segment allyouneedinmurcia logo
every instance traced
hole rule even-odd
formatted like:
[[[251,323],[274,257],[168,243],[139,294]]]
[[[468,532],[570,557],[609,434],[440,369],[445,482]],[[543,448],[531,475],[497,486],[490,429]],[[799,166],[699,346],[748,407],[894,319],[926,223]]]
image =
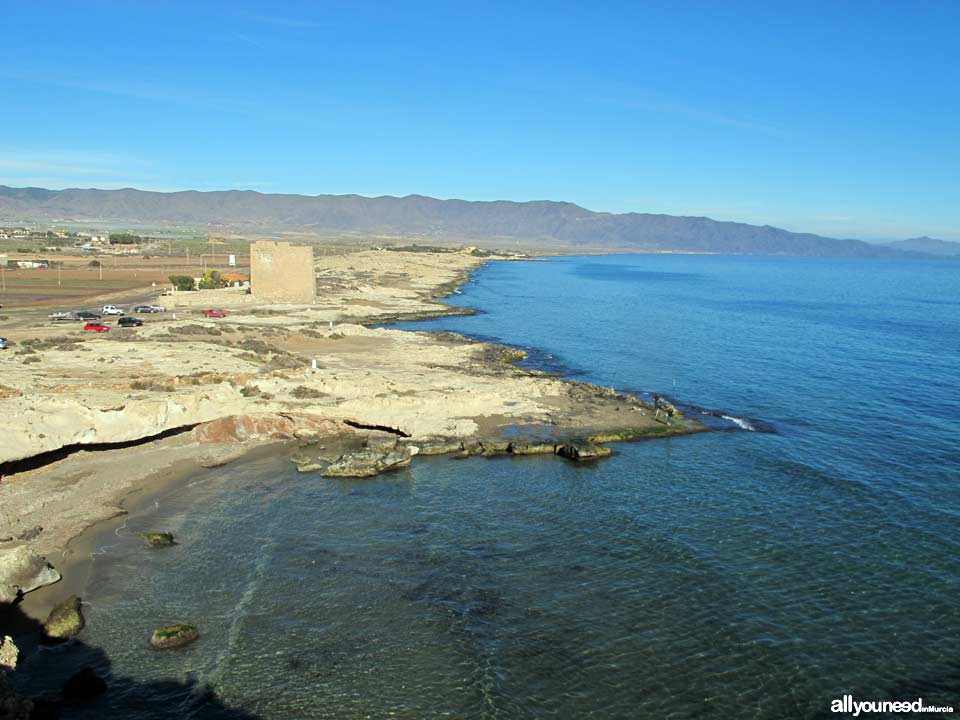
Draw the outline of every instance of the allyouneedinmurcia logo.
[[[926,705],[921,697],[912,701],[855,701],[852,695],[845,695],[841,698],[832,700],[830,709],[834,713],[846,713],[856,717],[864,713],[953,713],[953,708],[948,706],[938,706]]]

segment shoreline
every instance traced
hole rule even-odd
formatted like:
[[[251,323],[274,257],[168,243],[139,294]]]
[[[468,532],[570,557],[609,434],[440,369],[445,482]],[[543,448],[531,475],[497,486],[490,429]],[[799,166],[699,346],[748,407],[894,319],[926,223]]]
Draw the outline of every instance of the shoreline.
[[[195,446],[188,457],[182,457],[167,463],[159,463],[132,477],[130,485],[116,493],[113,502],[116,511],[112,516],[95,519],[85,526],[78,528],[66,541],[62,550],[51,559],[61,575],[61,580],[24,595],[18,606],[28,616],[42,623],[53,607],[74,593],[82,598],[90,579],[98,540],[103,533],[123,526],[128,516],[161,495],[180,487],[204,471],[242,461],[271,455],[282,456],[284,449],[283,442],[267,442],[236,449],[215,459],[210,456],[208,447]],[[107,452],[124,454],[124,456],[103,457],[104,464],[116,462],[135,462],[137,447]]]
[[[206,468],[226,464],[253,454],[278,455],[299,438],[300,449],[310,453],[311,441],[298,436],[299,427],[280,437],[268,432],[221,438],[209,444],[197,441],[197,431],[220,422],[214,419],[199,423],[192,432],[134,446],[95,452],[83,451],[4,480],[0,486],[23,488],[25,483],[70,483],[78,472],[103,476],[117,475],[116,465],[137,465],[139,470],[110,487],[96,486],[100,495],[84,518],[65,523],[50,534],[45,530],[36,546],[60,571],[61,581],[26,594],[19,607],[42,622],[50,608],[72,592],[82,591],[89,579],[96,537],[136,507]],[[539,370],[521,370],[513,366],[524,354],[513,347],[458,337],[432,338],[427,357],[438,363],[438,342],[445,350],[470,353],[480,363],[474,372],[489,375],[495,396],[501,394],[503,382],[528,382],[517,390],[539,394],[542,419],[496,413],[489,410],[471,420],[458,421],[453,435],[435,434],[432,442],[429,428],[416,434],[414,454],[494,455],[513,454],[562,454],[557,443],[574,442],[602,443],[703,432],[710,429],[695,422],[675,427],[648,422],[644,427],[632,427],[623,416],[615,417],[610,409],[638,409],[643,404],[637,398],[565,378],[559,379]],[[418,289],[421,305],[415,309],[401,306],[394,311],[356,319],[363,327],[477,312],[439,302],[469,281],[474,271],[499,258],[484,258],[426,288]],[[360,345],[356,351],[368,356],[371,334],[385,333],[415,336],[420,348],[427,333],[399,328],[346,332],[346,326],[338,334]],[[320,438],[345,431],[383,442],[380,424],[353,423],[358,430],[338,426],[320,428]],[[503,440],[503,427],[530,428],[529,442],[522,445]],[[272,310],[262,322],[267,333],[274,315]],[[561,393],[555,401],[542,394],[546,391]],[[314,469],[309,458],[299,468]],[[391,408],[390,395],[381,409]],[[361,407],[369,408],[373,403],[368,399]],[[393,431],[388,424],[381,425],[383,430]],[[461,375],[467,368],[456,367]],[[561,402],[566,393],[573,397]],[[279,416],[291,417],[278,409]]]

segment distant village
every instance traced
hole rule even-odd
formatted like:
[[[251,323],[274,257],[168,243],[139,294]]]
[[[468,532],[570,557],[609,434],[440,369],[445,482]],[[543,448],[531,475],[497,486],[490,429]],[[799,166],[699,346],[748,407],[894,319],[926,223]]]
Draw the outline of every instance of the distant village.
[[[45,243],[41,250],[51,252],[56,252],[68,247],[82,251],[128,255],[141,254],[140,246],[147,238],[125,232],[111,233],[104,231],[85,232],[54,229],[38,229],[23,227],[0,227],[0,240],[18,240]],[[29,252],[35,252],[38,248],[30,247],[23,250]]]

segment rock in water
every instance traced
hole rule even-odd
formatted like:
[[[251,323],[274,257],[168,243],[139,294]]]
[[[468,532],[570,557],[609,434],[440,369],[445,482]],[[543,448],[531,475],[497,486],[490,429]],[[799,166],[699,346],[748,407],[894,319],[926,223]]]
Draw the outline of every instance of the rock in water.
[[[151,645],[155,648],[161,649],[178,648],[189,644],[198,639],[199,635],[197,627],[190,623],[182,622],[169,625],[156,629],[153,633],[150,640]]]
[[[4,636],[0,642],[0,673],[12,671],[16,668],[19,652],[17,647],[10,636]]]
[[[531,443],[516,443],[512,444],[510,450],[511,454],[518,455],[551,454],[555,454],[555,446],[551,443],[529,442]]]
[[[175,545],[173,533],[167,532],[154,532],[152,533],[143,533],[142,536],[147,543],[149,545],[153,547],[165,547]]]
[[[327,477],[339,477],[356,478],[371,477],[383,472],[402,468],[409,465],[414,454],[409,447],[399,446],[385,451],[380,449],[370,448],[342,456],[324,470],[323,475]]]
[[[44,633],[47,638],[53,640],[67,640],[80,632],[85,624],[81,609],[81,600],[76,595],[72,595],[52,609],[44,625]]]
[[[107,683],[89,667],[85,667],[70,677],[64,684],[61,692],[64,697],[87,699],[102,695],[107,689]]]
[[[558,445],[555,451],[558,456],[575,461],[591,460],[612,455],[610,448],[590,443],[580,442],[572,442]]]

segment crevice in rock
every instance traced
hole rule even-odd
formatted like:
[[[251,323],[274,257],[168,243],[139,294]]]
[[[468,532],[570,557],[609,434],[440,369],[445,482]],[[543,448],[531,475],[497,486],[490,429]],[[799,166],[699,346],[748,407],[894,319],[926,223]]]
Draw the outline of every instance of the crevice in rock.
[[[159,433],[128,441],[84,444],[80,443],[68,445],[23,459],[0,463],[0,481],[10,476],[20,473],[41,468],[60,461],[79,451],[97,452],[127,448],[136,446],[178,435],[191,431],[198,423],[194,423],[169,429]]]
[[[365,424],[350,420],[344,420],[343,423],[356,429],[371,430],[386,432],[405,438],[409,438],[410,434],[396,428],[382,425]]]

